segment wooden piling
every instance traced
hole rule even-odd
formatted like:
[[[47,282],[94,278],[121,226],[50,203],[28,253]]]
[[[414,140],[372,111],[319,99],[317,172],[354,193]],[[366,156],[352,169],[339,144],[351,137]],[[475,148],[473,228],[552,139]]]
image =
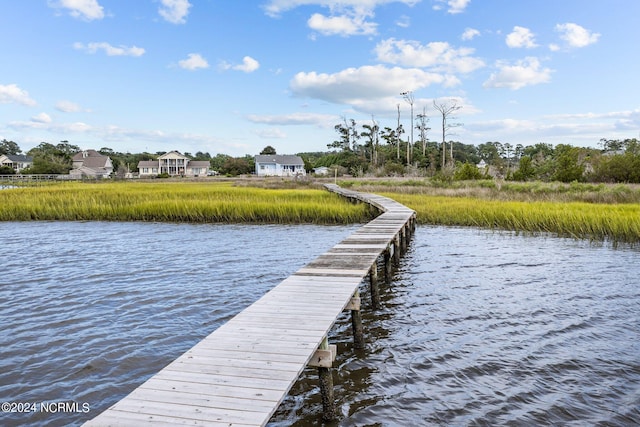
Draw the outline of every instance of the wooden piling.
[[[378,266],[376,261],[372,266],[370,270],[369,276],[370,284],[371,306],[374,310],[380,308],[380,296],[378,282]]]
[[[385,250],[383,254],[384,260],[385,280],[387,284],[390,284],[392,280],[392,265],[391,246],[388,246]]]
[[[319,381],[323,410],[322,421],[334,421],[336,418],[336,410],[333,385],[333,380],[331,368],[322,367],[318,367]],[[329,350],[328,338],[326,336],[320,345],[320,349],[325,350]]]
[[[354,349],[364,349],[365,345],[362,321],[360,309],[360,304],[359,291],[356,291],[354,297],[357,301],[357,307],[351,310],[352,327],[353,331],[354,339]]]

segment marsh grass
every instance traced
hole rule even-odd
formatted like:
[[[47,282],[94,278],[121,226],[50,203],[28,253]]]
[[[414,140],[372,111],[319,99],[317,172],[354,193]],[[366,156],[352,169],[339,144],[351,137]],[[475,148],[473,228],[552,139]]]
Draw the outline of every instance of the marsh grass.
[[[418,180],[386,179],[376,180],[364,179],[362,180],[346,180],[338,182],[341,186],[351,188],[358,191],[375,192],[388,192],[408,194],[419,194],[433,196],[460,197],[470,197],[490,200],[513,201],[534,201],[579,202],[613,204],[622,203],[640,203],[640,185],[624,184],[606,184],[543,182],[517,182],[490,180],[444,182],[425,179]]]
[[[324,190],[311,188],[265,189],[237,186],[230,182],[153,182],[61,183],[46,186],[19,188],[0,191],[0,221],[40,220],[98,220],[123,221],[209,222],[254,223],[307,223],[330,224],[365,222],[376,215],[371,208],[363,204],[353,204],[338,196]]]
[[[305,181],[248,179],[243,181],[201,182],[173,181],[152,182],[58,183],[42,186],[0,190],[0,221],[36,220],[89,220],[247,223],[297,223],[340,224],[366,222],[378,213],[365,204],[354,204],[323,189],[320,183]],[[470,226],[530,233],[549,233],[583,239],[640,244],[640,186],[593,184],[521,183],[477,181],[471,183],[433,184],[425,180],[351,180],[337,182],[343,186],[387,196],[415,210],[419,223],[458,226]]]

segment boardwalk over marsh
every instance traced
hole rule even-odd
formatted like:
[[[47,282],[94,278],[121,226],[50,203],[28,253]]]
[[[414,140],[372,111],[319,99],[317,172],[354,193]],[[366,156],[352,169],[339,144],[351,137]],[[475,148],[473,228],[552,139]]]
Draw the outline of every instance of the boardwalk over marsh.
[[[385,276],[389,276],[391,257],[397,259],[415,225],[415,212],[389,198],[347,190],[334,185],[327,185],[328,189],[349,198],[369,203],[381,210],[382,214],[284,280],[258,300],[216,330],[125,397],[84,426],[130,426],[143,424],[166,425],[245,426],[264,426],[307,366],[330,368],[335,355],[335,347],[327,345],[327,337],[338,317],[345,309],[360,314],[359,285],[369,275],[373,289],[377,276],[379,258],[384,257]]]

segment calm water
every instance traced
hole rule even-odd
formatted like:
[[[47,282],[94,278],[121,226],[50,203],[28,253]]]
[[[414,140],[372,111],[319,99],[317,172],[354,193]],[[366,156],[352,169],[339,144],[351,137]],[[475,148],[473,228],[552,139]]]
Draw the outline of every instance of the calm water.
[[[383,308],[375,312],[362,307],[368,348],[355,354],[352,350],[348,316],[339,320],[333,338],[340,348],[333,379],[342,426],[472,425],[639,425],[640,417],[640,250],[602,246],[566,239],[526,237],[467,229],[420,227],[392,285],[382,287]],[[17,402],[72,401],[89,404],[89,412],[46,414],[0,414],[0,425],[76,425],[98,414],[294,271],[348,236],[356,227],[286,226],[242,226],[90,222],[82,223],[0,223],[2,276],[0,283],[0,400]],[[271,426],[317,425],[321,411],[315,370],[307,369],[272,420]]]

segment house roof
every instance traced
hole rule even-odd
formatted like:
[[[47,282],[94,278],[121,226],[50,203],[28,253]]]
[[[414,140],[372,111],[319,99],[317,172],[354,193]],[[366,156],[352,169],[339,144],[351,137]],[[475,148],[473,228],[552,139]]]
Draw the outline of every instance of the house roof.
[[[190,159],[186,156],[185,156],[179,152],[174,150],[166,153],[158,157],[159,160],[168,158],[172,159],[176,158],[177,159]]]
[[[88,150],[84,150],[78,153],[73,156],[73,162],[81,163],[85,167],[93,169],[103,168],[109,166],[111,166],[109,157],[102,154],[95,150],[90,149]]]
[[[190,167],[210,167],[210,162],[205,160],[206,161],[202,161],[192,160],[188,162],[187,166]]]
[[[13,162],[32,162],[33,158],[29,156],[25,155],[19,155],[7,154],[6,157]]]
[[[138,166],[138,168],[145,167],[157,167],[159,166],[159,162],[156,160],[145,160],[143,161],[139,161]]]
[[[255,155],[255,163],[272,163],[292,165],[305,165],[301,157],[296,155]]]

